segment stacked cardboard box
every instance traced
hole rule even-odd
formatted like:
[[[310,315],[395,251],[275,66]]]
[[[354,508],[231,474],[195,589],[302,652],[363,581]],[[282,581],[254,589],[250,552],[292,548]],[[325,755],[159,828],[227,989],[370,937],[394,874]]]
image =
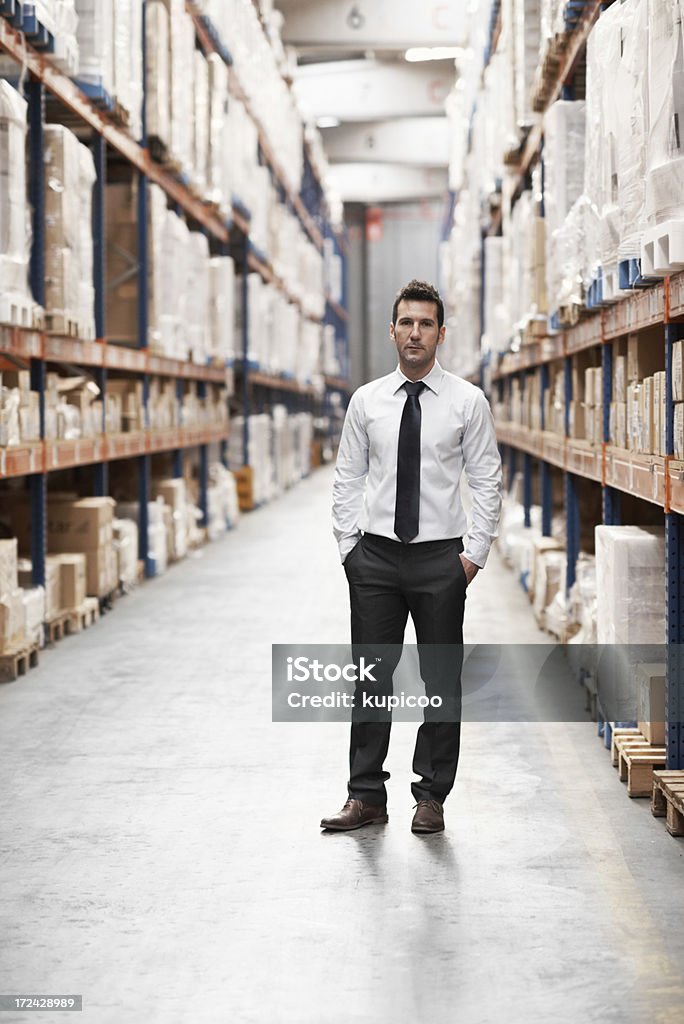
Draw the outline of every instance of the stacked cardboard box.
[[[61,578],[59,562],[52,556],[48,555],[46,559],[45,574],[45,582],[43,606],[44,610],[44,621],[49,622],[61,615],[63,610],[61,596]],[[28,558],[18,558],[18,584],[26,590],[32,586],[32,561]]]
[[[22,592],[18,584],[17,559],[17,539],[13,538],[6,540],[0,540],[0,653],[10,653],[22,648],[25,642],[24,607],[22,600]]]
[[[665,744],[665,736],[666,706],[665,708],[667,667],[664,663],[643,663],[636,666],[637,700],[637,724],[644,737],[652,744]]]
[[[113,520],[114,500],[108,497],[96,497],[74,500],[50,500],[48,504],[47,529],[48,550],[55,554],[72,554],[78,552],[84,554],[86,559],[86,592],[88,596],[103,597],[115,590],[117,583],[116,561],[113,543]],[[73,589],[72,594],[77,595],[81,590]]]
[[[165,524],[167,532],[167,548],[169,561],[174,562],[186,556],[188,547],[186,505],[187,499],[185,480],[181,478],[171,478],[152,481],[152,496],[156,499],[162,499],[168,508],[170,513]]]

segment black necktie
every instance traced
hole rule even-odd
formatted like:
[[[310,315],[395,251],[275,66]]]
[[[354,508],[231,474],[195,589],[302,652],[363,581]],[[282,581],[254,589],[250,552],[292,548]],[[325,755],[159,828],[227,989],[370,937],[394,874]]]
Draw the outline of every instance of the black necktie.
[[[419,526],[421,442],[421,410],[419,395],[427,386],[422,382],[407,382],[403,385],[407,394],[400,424],[398,447],[396,500],[394,529],[401,542],[408,543],[418,534]]]

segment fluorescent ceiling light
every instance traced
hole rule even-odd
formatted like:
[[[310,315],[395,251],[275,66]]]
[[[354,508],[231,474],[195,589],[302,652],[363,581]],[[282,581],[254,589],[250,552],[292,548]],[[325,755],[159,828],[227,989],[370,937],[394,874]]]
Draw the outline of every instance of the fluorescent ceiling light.
[[[331,128],[338,127],[341,123],[339,119],[333,116],[322,116],[317,119],[317,126],[319,129],[326,128]]]
[[[416,47],[408,49],[405,53],[405,60],[409,62],[421,62],[448,59],[455,59],[464,54],[463,48],[457,46],[451,47],[441,46],[439,47]]]

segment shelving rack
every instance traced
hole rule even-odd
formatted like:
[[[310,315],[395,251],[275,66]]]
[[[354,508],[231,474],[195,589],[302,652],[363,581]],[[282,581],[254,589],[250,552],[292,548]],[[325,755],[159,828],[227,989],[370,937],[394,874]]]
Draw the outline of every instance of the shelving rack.
[[[574,584],[580,545],[581,505],[577,491],[581,480],[592,481],[601,487],[602,523],[619,526],[621,519],[621,494],[630,494],[663,510],[666,552],[667,662],[666,709],[667,721],[667,768],[684,769],[684,660],[680,654],[684,636],[684,462],[674,461],[674,411],[671,376],[673,342],[684,336],[684,273],[676,273],[651,286],[642,286],[610,305],[584,311],[578,323],[562,330],[548,330],[546,336],[503,355],[489,371],[492,387],[503,402],[514,378],[523,390],[529,374],[542,367],[539,419],[542,429],[531,429],[512,422],[497,422],[497,434],[510,481],[520,465],[522,471],[525,524],[529,526],[536,467],[544,536],[551,535],[552,497],[550,466],[562,471],[567,544],[566,591]],[[609,408],[612,395],[612,342],[652,327],[662,327],[663,361],[666,377],[666,455],[647,455],[615,447],[610,442]],[[535,109],[542,115],[558,97],[571,95],[572,76],[582,57],[590,31],[607,2],[588,0],[581,5],[567,4],[573,15],[561,50],[553,56],[556,64],[539,68],[535,89]],[[603,403],[602,440],[599,445],[569,437],[569,407],[572,397],[571,357],[578,352],[594,349],[601,369]],[[508,193],[512,205],[527,183],[532,166],[543,157],[543,117],[532,125],[517,153],[508,155]],[[544,429],[544,392],[548,388],[550,364],[562,367],[564,377],[565,429],[563,435]],[[485,65],[495,50],[500,31],[500,4],[493,0],[490,39],[485,54]],[[501,233],[501,206],[492,215],[485,235]]]
[[[248,464],[249,416],[258,395],[260,405],[276,393],[312,409],[327,402],[331,391],[348,392],[348,381],[329,378],[322,403],[312,388],[285,377],[267,375],[251,368],[245,360],[249,338],[248,303],[243,303],[243,358],[233,366],[193,364],[149,353],[147,322],[147,190],[150,182],[159,185],[189,224],[207,234],[213,253],[234,255],[245,288],[248,269],[279,288],[291,302],[298,303],[275,274],[265,255],[257,251],[250,239],[250,215],[237,198],[233,199],[231,216],[225,221],[215,207],[199,198],[184,181],[182,173],[172,173],[153,159],[148,148],[144,91],[142,110],[142,138],[137,140],[71,79],[50,62],[50,44],[23,16],[20,0],[5,0],[0,7],[0,52],[5,52],[27,69],[29,187],[34,226],[29,280],[36,303],[44,305],[45,246],[43,160],[47,98],[52,102],[51,119],[89,128],[97,175],[93,196],[94,272],[96,341],[79,340],[35,327],[0,326],[0,358],[29,363],[32,389],[40,394],[41,435],[44,439],[44,404],[46,367],[52,363],[91,368],[105,400],[108,371],[125,371],[142,379],[145,411],[151,375],[197,382],[200,398],[210,384],[226,384],[234,372],[244,412],[244,464]],[[152,570],[148,555],[147,516],[152,453],[173,452],[175,475],[183,475],[183,452],[199,448],[199,500],[206,523],[209,444],[218,443],[222,462],[226,461],[228,433],[224,428],[179,428],[172,430],[151,430],[72,441],[50,441],[0,448],[0,479],[27,476],[31,487],[33,584],[45,585],[47,482],[50,471],[92,464],[96,494],[107,494],[109,462],[125,458],[136,461],[140,507],[139,554],[148,576]],[[104,218],[108,157],[123,162],[138,183],[138,315],[137,348],[128,348],[108,343],[106,336]],[[321,250],[324,232],[331,232],[322,192],[307,157],[308,174],[300,196],[289,187],[265,133],[253,115],[231,68],[232,60],[217,31],[191,0],[185,5],[194,22],[197,45],[206,53],[218,53],[229,67],[229,93],[242,101],[257,127],[262,162],[268,165],[282,201],[296,214],[313,243]],[[335,319],[341,364],[348,368],[346,312],[330,303],[328,308]],[[145,23],[146,5],[143,1],[143,81],[146,85]]]

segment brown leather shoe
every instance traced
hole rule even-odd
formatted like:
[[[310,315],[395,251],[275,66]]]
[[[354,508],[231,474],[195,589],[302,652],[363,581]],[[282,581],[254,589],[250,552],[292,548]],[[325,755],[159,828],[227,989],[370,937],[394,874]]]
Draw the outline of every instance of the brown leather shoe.
[[[388,821],[388,817],[385,806],[369,805],[360,800],[353,798],[348,798],[342,809],[335,815],[321,820],[320,827],[325,829],[341,831],[353,830],[369,824],[384,823]]]
[[[421,800],[417,804],[411,827],[412,833],[425,834],[440,832],[444,830],[444,825],[443,806],[437,800]]]

